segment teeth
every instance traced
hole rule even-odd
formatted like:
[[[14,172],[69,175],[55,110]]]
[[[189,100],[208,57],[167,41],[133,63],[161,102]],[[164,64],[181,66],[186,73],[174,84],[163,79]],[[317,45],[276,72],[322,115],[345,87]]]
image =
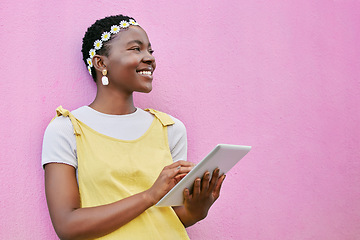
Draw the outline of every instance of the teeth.
[[[142,75],[152,75],[152,72],[150,71],[139,71],[138,73]]]

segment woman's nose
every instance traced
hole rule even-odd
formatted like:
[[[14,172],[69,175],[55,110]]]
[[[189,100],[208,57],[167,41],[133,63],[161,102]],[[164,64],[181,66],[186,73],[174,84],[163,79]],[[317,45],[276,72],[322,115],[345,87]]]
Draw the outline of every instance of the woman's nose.
[[[147,52],[143,58],[143,61],[149,64],[153,63],[154,61],[155,63],[155,58],[151,53]]]

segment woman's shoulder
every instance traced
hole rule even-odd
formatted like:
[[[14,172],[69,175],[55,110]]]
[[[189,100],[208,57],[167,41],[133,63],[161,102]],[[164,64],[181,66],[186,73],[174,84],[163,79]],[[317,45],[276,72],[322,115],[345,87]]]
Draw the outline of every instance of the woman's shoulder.
[[[57,116],[53,118],[46,128],[44,136],[47,137],[51,139],[58,138],[66,139],[73,138],[74,136],[74,132],[72,123],[69,117],[68,117],[61,115],[62,116]],[[85,106],[77,109],[73,111],[71,111],[72,114],[83,111],[83,110]]]
[[[61,134],[62,130],[70,128],[71,130],[72,126],[70,119],[68,117],[60,116],[56,116],[56,117],[52,119],[50,123],[48,125],[45,131],[45,133],[49,133],[60,132]]]
[[[173,126],[171,127],[177,130],[177,131],[181,131],[181,132],[185,131],[186,133],[186,128],[184,123],[179,119],[171,115],[169,115],[174,122],[174,124],[169,127]]]
[[[187,160],[187,135],[186,128],[183,122],[179,119],[169,114],[166,114],[173,120],[174,124],[167,126],[168,140],[169,146],[173,160],[173,161],[182,160]]]
[[[57,163],[63,163],[68,164],[75,167],[77,166],[75,153],[76,151],[76,141],[75,137],[72,123],[68,117],[61,116],[57,116],[50,122],[45,131],[43,140],[42,155],[42,166],[48,163],[56,162]]]
[[[142,110],[141,108],[141,111],[149,115],[153,115],[160,114],[160,116],[164,116],[168,117],[174,122],[173,124],[169,124],[168,128],[172,128],[176,129],[180,131],[186,131],[186,129],[184,123],[179,119],[168,113],[160,111],[153,109],[148,109]]]

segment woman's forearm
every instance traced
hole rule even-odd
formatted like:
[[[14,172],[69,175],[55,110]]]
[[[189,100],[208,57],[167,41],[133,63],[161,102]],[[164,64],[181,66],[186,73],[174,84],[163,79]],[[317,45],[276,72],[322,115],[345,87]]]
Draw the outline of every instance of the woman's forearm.
[[[84,208],[79,208],[63,214],[63,216],[59,220],[57,225],[56,221],[53,221],[55,229],[61,239],[88,239],[103,236],[119,228],[134,219],[154,204],[150,197],[149,198],[146,191],[113,203],[96,207]]]

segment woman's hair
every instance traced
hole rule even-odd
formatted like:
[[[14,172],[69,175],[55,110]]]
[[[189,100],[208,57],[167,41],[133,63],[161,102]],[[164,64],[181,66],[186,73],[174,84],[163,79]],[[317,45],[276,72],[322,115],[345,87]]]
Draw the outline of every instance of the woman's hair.
[[[113,25],[118,25],[122,20],[128,21],[131,19],[135,20],[135,19],[127,16],[121,15],[117,15],[113,16],[109,16],[98,20],[92,25],[88,28],[83,38],[82,46],[82,50],[83,60],[87,67],[87,60],[89,57],[89,51],[94,48],[94,42],[101,38],[103,32],[108,32]],[[101,49],[96,51],[96,54],[101,55],[108,56],[110,48],[109,47],[109,43],[113,38],[113,34],[109,41],[103,42]],[[91,74],[95,82],[96,80],[96,72],[94,67],[91,67]]]

